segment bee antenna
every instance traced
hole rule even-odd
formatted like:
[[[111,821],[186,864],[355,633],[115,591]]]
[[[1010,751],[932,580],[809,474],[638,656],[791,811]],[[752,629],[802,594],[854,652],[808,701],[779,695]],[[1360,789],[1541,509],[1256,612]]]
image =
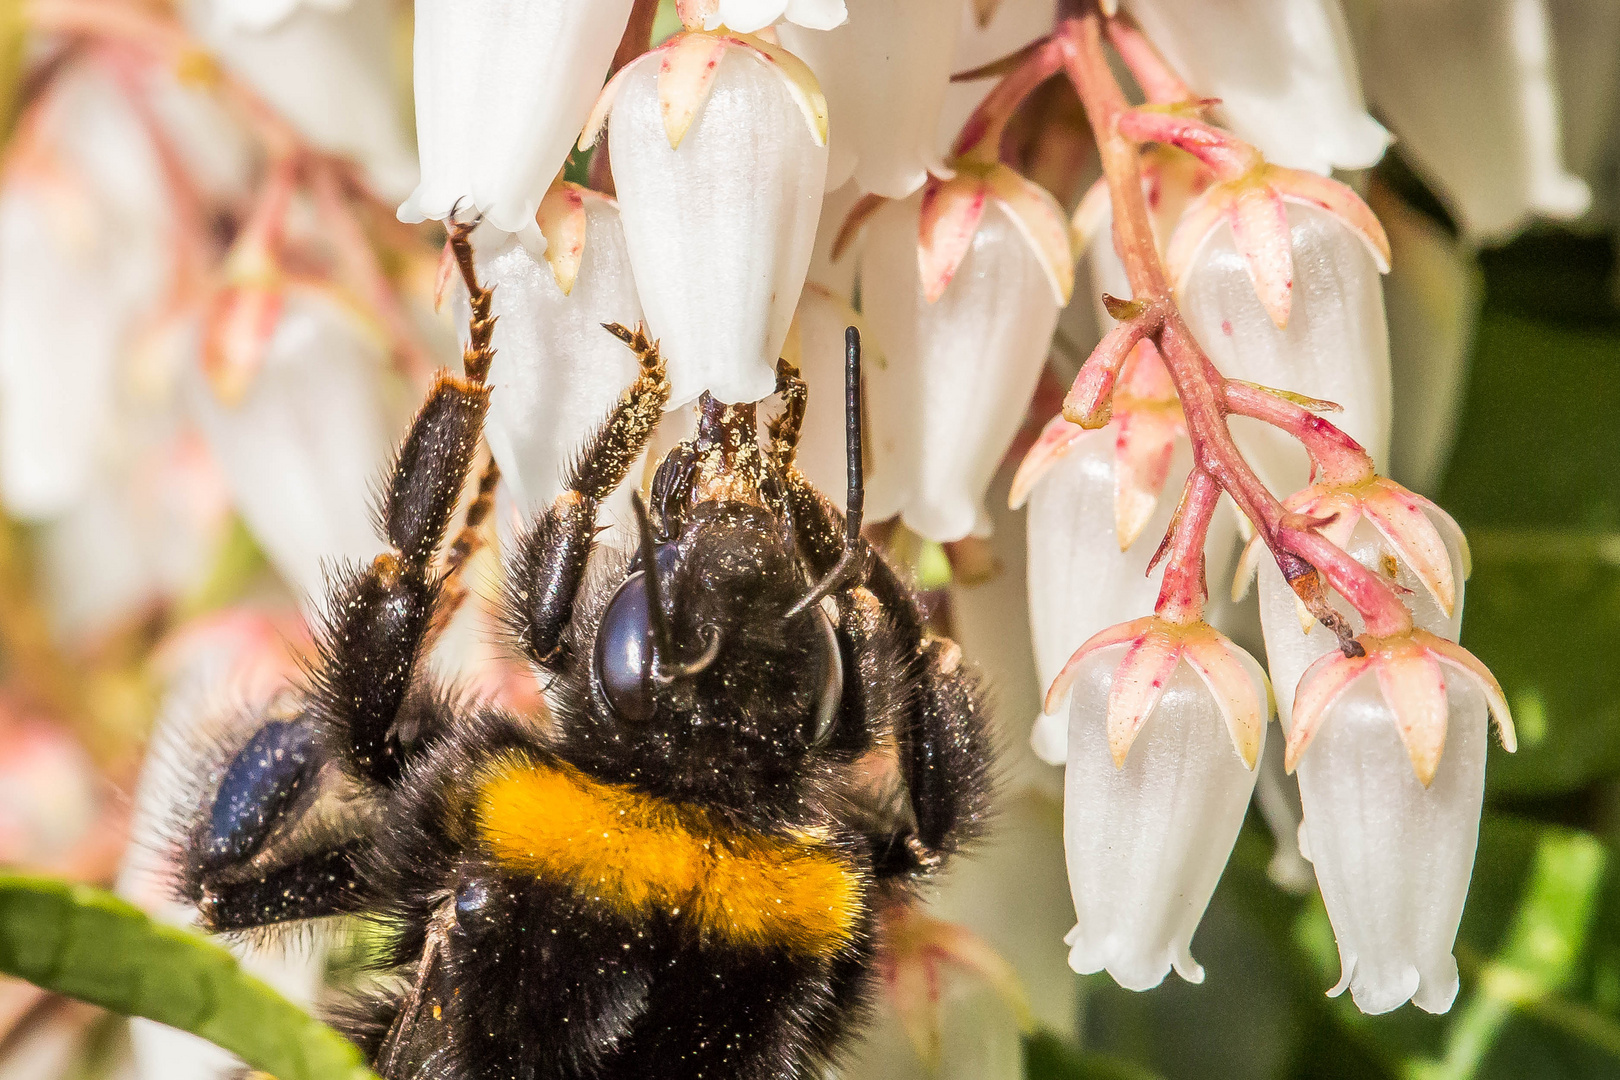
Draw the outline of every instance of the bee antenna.
[[[648,509],[639,491],[632,491],[632,501],[639,527],[639,543],[653,640],[650,669],[655,683],[668,685],[681,678],[698,673],[708,668],[718,656],[720,639],[712,626],[708,628],[708,640],[702,655],[688,663],[669,662],[673,655],[673,640],[668,613],[664,607],[662,584],[659,579],[656,541]]]
[[[846,328],[845,406],[847,478],[844,549],[836,565],[805,595],[788,610],[786,618],[794,618],[835,591],[858,578],[863,570],[863,555],[860,545],[864,506],[864,468],[862,433],[861,341],[858,329],[852,325]]]

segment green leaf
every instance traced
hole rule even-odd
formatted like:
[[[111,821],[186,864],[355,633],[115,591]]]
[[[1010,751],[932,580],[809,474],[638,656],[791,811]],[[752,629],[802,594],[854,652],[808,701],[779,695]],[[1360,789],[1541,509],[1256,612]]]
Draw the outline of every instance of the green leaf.
[[[367,1080],[372,1077],[356,1047],[244,971],[229,952],[204,937],[153,922],[143,911],[104,891],[43,878],[0,873],[0,973],[18,976],[43,988],[124,1014],[147,1018],[196,1034],[238,1055],[246,1064],[283,1080]]]

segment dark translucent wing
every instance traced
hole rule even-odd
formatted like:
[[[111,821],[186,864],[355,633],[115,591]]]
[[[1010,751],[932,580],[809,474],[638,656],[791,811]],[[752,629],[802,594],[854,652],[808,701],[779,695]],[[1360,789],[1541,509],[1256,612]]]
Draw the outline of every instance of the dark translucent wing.
[[[426,937],[422,956],[392,1024],[378,1051],[374,1067],[381,1080],[455,1080],[452,1073],[452,1037],[445,997],[445,953],[454,919],[454,900],[446,900],[435,915]]]

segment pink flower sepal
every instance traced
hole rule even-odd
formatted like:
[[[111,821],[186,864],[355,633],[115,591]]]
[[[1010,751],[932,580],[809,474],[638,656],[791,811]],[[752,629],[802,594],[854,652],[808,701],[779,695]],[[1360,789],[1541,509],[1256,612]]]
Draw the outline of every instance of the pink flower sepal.
[[[1186,435],[1186,422],[1167,372],[1151,340],[1137,343],[1121,374],[1119,388],[1112,396],[1112,425],[1115,438],[1115,525],[1121,551],[1133,545],[1152,516],[1166,483],[1176,439]],[[1008,505],[1015,510],[1022,506],[1038,482],[1087,429],[1059,415],[1048,423],[1020,465],[1011,486]]]
[[[1293,772],[1331,708],[1357,678],[1370,672],[1376,676],[1381,693],[1390,707],[1418,780],[1427,787],[1435,776],[1446,739],[1449,714],[1443,665],[1472,680],[1485,696],[1505,750],[1516,751],[1516,737],[1508,705],[1500,685],[1485,665],[1458,644],[1415,628],[1406,634],[1382,638],[1365,635],[1357,639],[1365,655],[1349,657],[1334,649],[1305,671],[1296,693],[1285,758],[1286,769]]]
[[[1126,646],[1111,681],[1106,720],[1110,752],[1117,767],[1123,767],[1131,746],[1181,662],[1188,663],[1205,684],[1220,709],[1236,752],[1250,770],[1254,769],[1270,709],[1269,685],[1258,664],[1243,650],[1206,623],[1179,624],[1152,615],[1100,631],[1075,651],[1047,692],[1044,708],[1049,715],[1065,698],[1084,661],[1110,646]]]
[[[1056,201],[1046,190],[1005,165],[960,157],[949,163],[955,174],[948,178],[931,177],[924,189],[918,228],[919,239],[918,262],[925,299],[932,304],[941,298],[969,250],[989,201],[994,200],[1006,211],[1040,261],[1059,307],[1067,304],[1074,290],[1075,258],[1067,217]]]
[[[596,141],[624,81],[631,70],[658,57],[659,66],[657,84],[664,127],[671,149],[677,149],[708,98],[723,55],[730,49],[744,50],[783,78],[818,147],[827,145],[828,109],[820,87],[809,67],[794,54],[757,36],[721,30],[680,32],[619,71],[604,87],[578,140],[578,149],[587,149]]]
[[[1178,290],[1194,265],[1196,254],[1220,225],[1227,224],[1245,261],[1261,303],[1279,329],[1287,325],[1291,309],[1293,278],[1291,239],[1286,206],[1290,202],[1319,207],[1335,216],[1367,245],[1381,273],[1389,271],[1390,245],[1380,222],[1358,195],[1345,184],[1316,174],[1267,163],[1255,148],[1222,130],[1184,113],[1146,107],[1123,114],[1119,130],[1133,140],[1165,143],[1189,152],[1212,170],[1219,180],[1189,206],[1172,236],[1167,255],[1168,271]]]
[[[576,184],[559,179],[552,184],[541,201],[536,216],[537,226],[546,240],[544,256],[563,295],[571,295],[583,259],[587,230],[586,200],[592,199],[614,204],[611,198]]]
[[[1318,533],[1342,549],[1347,549],[1356,526],[1364,515],[1390,544],[1395,558],[1408,565],[1449,619],[1457,606],[1458,587],[1451,551],[1455,547],[1464,579],[1469,573],[1469,549],[1461,529],[1442,508],[1387,478],[1375,476],[1352,484],[1315,484],[1285,499],[1285,509],[1315,522]],[[1255,571],[1265,548],[1252,537],[1239,564],[1235,594],[1240,594]],[[1301,605],[1301,626],[1307,629],[1315,620]]]

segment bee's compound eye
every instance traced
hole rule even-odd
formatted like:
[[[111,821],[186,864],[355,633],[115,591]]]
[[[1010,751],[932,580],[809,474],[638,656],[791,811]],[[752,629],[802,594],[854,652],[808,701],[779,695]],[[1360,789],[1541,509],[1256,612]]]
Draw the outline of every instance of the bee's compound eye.
[[[596,678],[611,709],[619,719],[630,722],[651,720],[654,710],[652,668],[653,640],[648,593],[644,573],[638,571],[626,579],[609,602],[598,629],[594,659]]]
[[[811,730],[810,746],[819,746],[827,741],[833,732],[842,702],[844,677],[842,656],[832,620],[817,606],[812,612],[820,631],[821,643],[820,678],[814,702],[814,721]]]

